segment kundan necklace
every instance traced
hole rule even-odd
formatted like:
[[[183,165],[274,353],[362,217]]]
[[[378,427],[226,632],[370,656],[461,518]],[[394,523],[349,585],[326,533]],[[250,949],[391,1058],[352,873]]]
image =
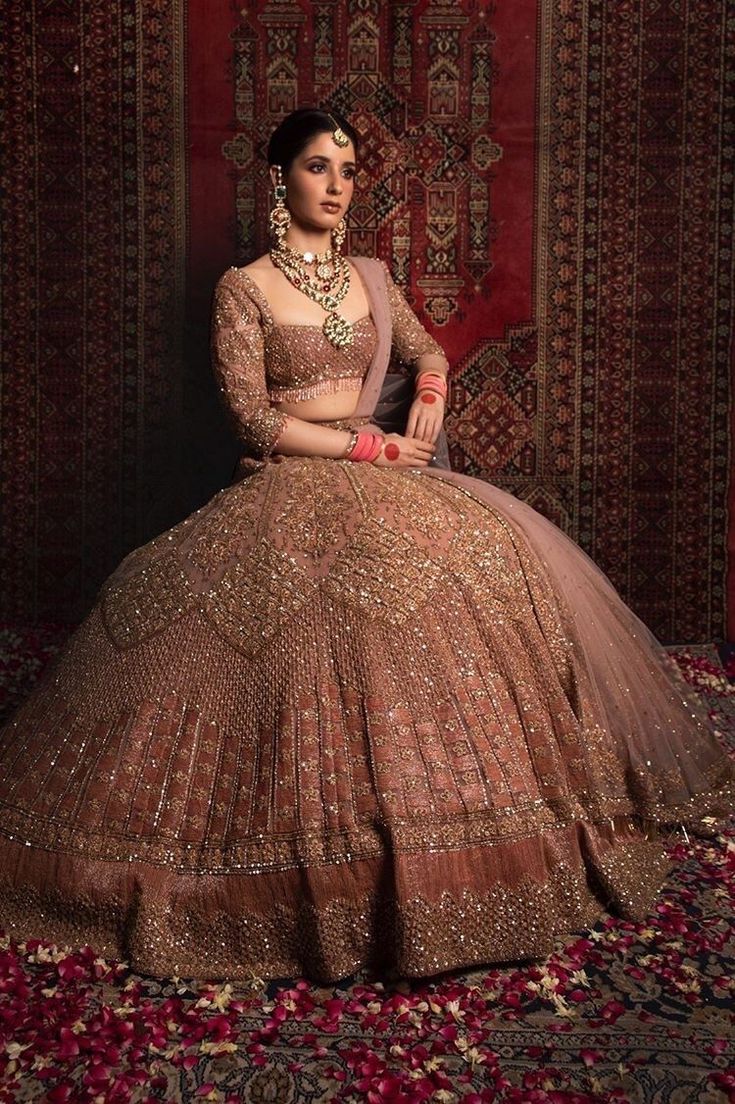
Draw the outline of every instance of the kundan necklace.
[[[270,257],[275,266],[279,268],[293,285],[322,307],[328,313],[322,327],[325,336],[337,348],[347,347],[354,342],[354,325],[335,311],[347,294],[350,284],[350,269],[346,258],[330,248],[322,254],[310,252],[301,253],[283,242],[271,250]],[[313,272],[305,266],[315,264]]]

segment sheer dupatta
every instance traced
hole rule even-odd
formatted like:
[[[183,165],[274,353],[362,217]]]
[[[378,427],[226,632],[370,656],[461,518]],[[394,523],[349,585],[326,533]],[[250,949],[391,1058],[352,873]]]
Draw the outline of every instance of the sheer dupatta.
[[[453,483],[481,504],[510,533],[522,559],[530,558],[543,566],[551,601],[556,605],[569,652],[559,663],[558,677],[573,701],[586,702],[602,726],[605,754],[615,754],[627,767],[629,788],[639,805],[652,811],[644,829],[681,826],[705,837],[715,835],[710,818],[727,816],[735,811],[735,761],[728,755],[724,733],[717,733],[705,705],[687,685],[673,660],[651,631],[625,603],[605,573],[573,540],[528,504],[488,482],[451,471],[425,470],[423,476]],[[709,803],[710,823],[700,819],[699,806]]]
[[[554,524],[525,503],[492,484],[451,471],[448,462],[434,462],[424,473],[455,484],[482,504],[511,532],[522,556],[524,547],[543,565],[574,658],[563,661],[559,676],[573,695],[594,704],[594,714],[601,719],[608,747],[628,765],[630,787],[644,807],[661,810],[646,827],[684,825],[701,835],[713,835],[711,826],[701,821],[696,812],[702,796],[713,790],[721,792],[720,816],[732,812],[734,766],[717,736],[705,707],[687,687],[673,661],[649,629],[623,601],[608,578],[589,556]],[[368,290],[379,338],[373,361],[365,379],[356,414],[370,417],[384,431],[403,433],[413,393],[413,379],[386,372],[391,350],[391,321],[382,266],[377,260],[351,257]],[[436,453],[446,455],[446,439],[443,431]]]
[[[378,337],[374,356],[365,378],[354,417],[368,417],[382,432],[404,434],[410,408],[414,395],[413,377],[387,371],[391,352],[391,318],[384,273],[381,263],[374,258],[350,257],[364,284],[370,302],[371,312]],[[435,458],[429,466],[450,471],[447,439],[443,428],[436,443]]]

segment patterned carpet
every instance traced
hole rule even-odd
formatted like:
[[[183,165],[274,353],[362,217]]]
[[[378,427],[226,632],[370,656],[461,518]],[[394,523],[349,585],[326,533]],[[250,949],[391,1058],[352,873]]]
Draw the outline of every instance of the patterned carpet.
[[[34,942],[19,945],[0,939],[0,1102],[45,1101],[57,1104],[172,1101],[265,1104],[335,1101],[374,1104],[395,1102],[581,1104],[603,1101],[636,1104],[722,1104],[735,1098],[735,822],[711,841],[673,839],[668,846],[677,864],[651,917],[637,925],[605,916],[595,927],[559,944],[546,961],[471,971],[410,984],[400,980],[353,978],[327,989],[296,979],[265,985],[259,978],[240,988],[172,979],[164,983],[133,974],[123,963],[106,963],[89,948],[71,949]],[[6,714],[21,700],[68,631],[56,625],[26,630],[0,626],[0,687]],[[735,661],[728,655],[724,668],[714,647],[672,649],[688,681],[703,695],[735,755]]]

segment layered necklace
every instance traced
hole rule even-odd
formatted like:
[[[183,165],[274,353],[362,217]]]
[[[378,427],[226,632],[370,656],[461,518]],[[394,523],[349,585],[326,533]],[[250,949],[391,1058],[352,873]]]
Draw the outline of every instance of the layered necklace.
[[[350,287],[350,267],[345,257],[331,248],[321,254],[310,252],[303,253],[289,246],[284,242],[279,242],[270,253],[273,264],[280,269],[291,283],[328,312],[321,329],[327,338],[337,349],[349,346],[354,342],[354,325],[337,313],[337,308],[344,299]],[[314,265],[313,270],[306,267]]]

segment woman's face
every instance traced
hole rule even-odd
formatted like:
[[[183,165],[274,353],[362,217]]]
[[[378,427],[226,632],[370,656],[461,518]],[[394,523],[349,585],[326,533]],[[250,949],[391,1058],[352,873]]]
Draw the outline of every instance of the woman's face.
[[[316,135],[294,161],[284,179],[287,191],[286,202],[294,220],[306,228],[324,230],[332,230],[344,215],[351,202],[354,187],[355,165],[355,154],[352,142],[344,147],[337,146],[330,133],[323,132]]]

